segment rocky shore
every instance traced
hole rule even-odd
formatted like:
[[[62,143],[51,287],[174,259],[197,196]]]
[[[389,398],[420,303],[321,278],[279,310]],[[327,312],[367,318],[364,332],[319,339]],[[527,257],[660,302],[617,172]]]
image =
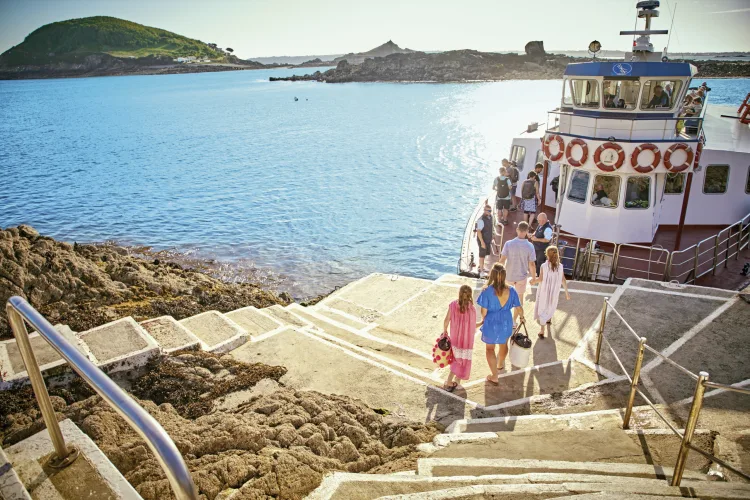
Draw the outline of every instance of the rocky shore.
[[[385,473],[413,469],[420,453],[416,451],[416,444],[431,441],[442,429],[437,423],[421,424],[386,415],[352,398],[290,389],[280,382],[286,368],[240,362],[227,355],[187,352],[159,357],[147,365],[145,374],[129,382],[130,392],[147,411],[163,426],[185,458],[201,497],[213,500],[222,492],[236,490],[238,499],[278,498],[283,499],[301,499],[318,486],[326,472],[336,471]],[[51,393],[54,407],[60,418],[70,418],[92,439],[145,500],[158,500],[171,497],[171,490],[163,471],[144,443],[116,412],[80,382],[65,388],[52,388]],[[0,444],[7,447],[45,428],[29,387],[0,393]]]
[[[344,60],[338,63],[336,67],[323,72],[318,71],[309,75],[295,75],[287,77],[271,77],[269,81],[314,81],[330,83],[361,82],[450,82],[493,81],[517,79],[537,80],[542,79],[558,79],[562,78],[566,65],[572,62],[583,62],[587,60],[562,55],[533,53],[523,55],[480,52],[473,50],[458,50],[439,53],[429,53],[420,52],[391,54],[385,57],[370,58],[359,64],[351,64]],[[697,66],[700,78],[729,77],[750,77],[750,61],[699,61],[687,61]]]
[[[233,56],[228,57],[228,62],[220,63],[175,63],[172,58],[166,57],[151,56],[138,58],[129,58],[115,57],[101,52],[49,64],[35,65],[5,66],[0,65],[0,80],[8,80],[108,76],[170,74],[216,72],[267,68],[268,66],[252,61],[246,61]]]
[[[256,283],[228,283],[196,270],[185,268],[179,264],[157,258],[151,260],[133,256],[128,249],[113,245],[83,245],[60,242],[41,235],[30,226],[23,225],[0,230],[0,303],[4,304],[11,295],[22,295],[51,322],[67,324],[75,331],[83,331],[125,316],[132,316],[137,320],[166,315],[180,319],[213,309],[224,312],[251,305],[261,308],[275,304],[288,304],[292,299],[285,293],[277,294],[266,290]],[[0,339],[9,338],[11,334],[4,307],[0,311]]]

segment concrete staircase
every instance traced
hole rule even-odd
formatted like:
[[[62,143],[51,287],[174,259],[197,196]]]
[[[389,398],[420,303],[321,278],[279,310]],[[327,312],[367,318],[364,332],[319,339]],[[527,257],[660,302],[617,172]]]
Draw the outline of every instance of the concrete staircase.
[[[177,321],[168,315],[139,322],[128,317],[78,334],[63,325],[56,326],[85,355],[108,373],[136,371],[159,353],[188,349],[230,354],[238,360],[284,366],[289,370],[281,382],[290,387],[355,397],[397,419],[438,420],[449,428],[421,450],[426,454],[411,474],[362,475],[338,473],[329,476],[311,498],[599,498],[630,498],[680,495],[666,482],[679,442],[665,432],[665,426],[648,408],[635,410],[633,431],[621,431],[621,416],[628,384],[610,357],[603,356],[602,367],[592,362],[602,299],[609,296],[627,318],[631,312],[645,325],[664,310],[679,311],[682,303],[691,311],[680,316],[678,331],[660,331],[665,350],[689,349],[698,328],[709,328],[718,311],[741,327],[747,324],[747,311],[733,293],[689,287],[674,293],[653,282],[632,279],[620,286],[571,282],[572,301],[561,301],[552,323],[552,336],[538,341],[529,321],[534,346],[529,367],[519,368],[506,364],[497,387],[485,383],[484,347],[477,334],[471,378],[451,393],[440,388],[448,370],[436,370],[430,354],[450,301],[456,298],[460,284],[469,284],[478,296],[483,282],[450,274],[433,281],[375,273],[343,287],[314,306],[247,307],[226,313],[211,311]],[[23,498],[16,485],[35,491],[38,482],[24,472],[20,451],[42,442],[45,431],[6,450],[9,466],[0,470],[0,493],[6,498]],[[684,486],[702,498],[749,498],[750,492],[737,484],[707,483],[703,474],[709,463],[692,453]],[[0,342],[0,389],[29,383],[14,340]],[[52,383],[64,382],[71,373],[62,359],[35,333],[30,338],[44,375]],[[635,351],[635,345],[609,317],[612,340],[619,352]],[[721,373],[735,378],[720,381],[745,385],[750,378],[743,363],[732,373],[716,358]],[[667,388],[656,402],[670,404],[691,390]],[[696,436],[706,449],[713,449],[712,429],[701,429]],[[61,485],[56,498],[85,498]],[[135,498],[130,490],[110,485],[117,498]],[[533,318],[533,287],[524,306],[527,319]],[[95,469],[110,463],[105,458],[87,461]],[[628,369],[632,368],[632,355],[622,354]],[[748,359],[743,346],[732,356]],[[70,421],[65,432],[80,433]],[[733,331],[733,325],[724,323],[721,330]],[[653,359],[646,359],[656,369],[661,369]]]

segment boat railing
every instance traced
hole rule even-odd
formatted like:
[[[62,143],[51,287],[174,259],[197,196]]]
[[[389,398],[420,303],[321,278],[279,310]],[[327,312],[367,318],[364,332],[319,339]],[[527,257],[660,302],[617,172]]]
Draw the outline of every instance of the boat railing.
[[[718,233],[682,250],[671,252],[667,269],[666,280],[671,280],[686,284],[695,284],[698,279],[709,274],[715,275],[717,269],[721,267],[727,268],[730,259],[738,260],[740,253],[750,245],[750,213],[741,219]]]
[[[35,309],[22,297],[14,296],[9,299],[6,306],[7,316],[39,407],[55,451],[47,465],[54,468],[63,468],[73,463],[80,453],[73,445],[67,445],[60,429],[41,371],[30,343],[26,323],[33,327],[39,334],[97,394],[115,410],[146,443],[166,475],[176,498],[180,500],[198,500],[198,494],[188,468],[175,444],[160,424],[108,376],[80,352]]]
[[[609,116],[587,116],[557,109],[548,112],[547,132],[558,134],[604,141],[612,139],[616,140],[634,142],[646,142],[651,140],[696,142],[702,140],[706,106],[703,106],[700,116],[659,117],[627,116],[623,114],[613,114]],[[586,124],[587,133],[583,135],[576,134],[569,132],[572,123],[565,132],[561,128],[562,116],[580,118],[594,121]],[[659,121],[664,122],[662,126],[655,128],[636,127],[643,121]],[[629,121],[629,128],[613,129],[613,121],[622,121],[623,119]]]
[[[612,242],[597,240],[593,242],[588,239],[561,234],[559,225],[555,226],[556,242],[561,254],[561,260],[567,275],[574,279],[582,280],[605,281],[612,283],[620,283],[629,278],[670,281],[682,284],[695,284],[698,279],[710,274],[714,276],[721,267],[727,268],[730,259],[739,260],[739,254],[750,246],[750,213],[737,222],[685,249],[671,252],[659,245],[616,244]]]
[[[671,481],[671,486],[680,486],[689,452],[694,451],[745,479],[750,481],[750,475],[729,464],[710,453],[695,446],[692,442],[704,400],[705,391],[709,388],[750,395],[750,389],[744,387],[740,384],[728,385],[709,381],[709,374],[703,370],[695,374],[647,344],[647,339],[639,335],[610,302],[608,298],[604,298],[599,325],[595,358],[595,364],[600,365],[602,345],[607,346],[623,375],[630,382],[630,390],[623,418],[623,429],[629,429],[636,395],[640,395],[643,399],[681,442]],[[672,423],[639,387],[641,372],[645,351],[651,352],[696,382],[693,399],[684,430],[678,430]],[[632,371],[627,370],[604,333],[607,315],[610,310],[634,337],[638,342],[636,359]],[[651,376],[652,383],[657,387],[660,381]]]

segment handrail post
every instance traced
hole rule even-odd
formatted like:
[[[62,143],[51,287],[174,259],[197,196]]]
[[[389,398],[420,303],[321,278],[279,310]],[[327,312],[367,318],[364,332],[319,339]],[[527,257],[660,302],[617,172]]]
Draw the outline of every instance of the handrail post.
[[[671,483],[671,486],[679,486],[683,475],[687,458],[699,415],[702,407],[705,388],[704,384],[709,378],[708,372],[700,371],[694,394],[693,401],[685,428],[682,442],[680,448]]]
[[[605,296],[603,303],[598,333],[596,351],[595,364],[599,365],[600,361],[600,357],[601,349],[603,341],[603,335],[605,324],[606,315],[608,306],[608,302],[609,298]]]
[[[720,233],[717,233],[714,240],[714,252],[712,267],[712,275],[715,275],[718,259],[718,251],[719,237]]]
[[[48,464],[52,468],[63,468],[73,463],[78,456],[78,450],[72,446],[67,446],[58,423],[56,414],[53,407],[36,358],[29,341],[28,331],[21,315],[8,304],[6,308],[9,323],[15,339],[41,413],[51,439],[55,452]]]
[[[639,348],[635,364],[628,401],[624,418],[623,419],[623,429],[629,429],[630,421],[632,413],[632,410],[639,380],[645,350],[646,338],[641,336],[639,344]]]
[[[697,284],[698,274],[699,269],[700,247],[700,243],[696,244],[694,259],[695,257],[694,269],[693,284]]]
[[[668,252],[667,256],[667,260],[665,264],[665,270],[663,278],[663,281],[670,281],[671,275],[672,262],[673,252]]]

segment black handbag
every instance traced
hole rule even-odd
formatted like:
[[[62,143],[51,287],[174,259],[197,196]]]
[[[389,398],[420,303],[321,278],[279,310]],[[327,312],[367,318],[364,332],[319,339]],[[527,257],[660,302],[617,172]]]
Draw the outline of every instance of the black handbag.
[[[532,340],[528,337],[528,333],[524,322],[519,322],[519,323],[512,335],[511,342],[517,345],[522,348],[527,349],[532,348]],[[521,327],[523,327],[523,334],[521,331]]]

